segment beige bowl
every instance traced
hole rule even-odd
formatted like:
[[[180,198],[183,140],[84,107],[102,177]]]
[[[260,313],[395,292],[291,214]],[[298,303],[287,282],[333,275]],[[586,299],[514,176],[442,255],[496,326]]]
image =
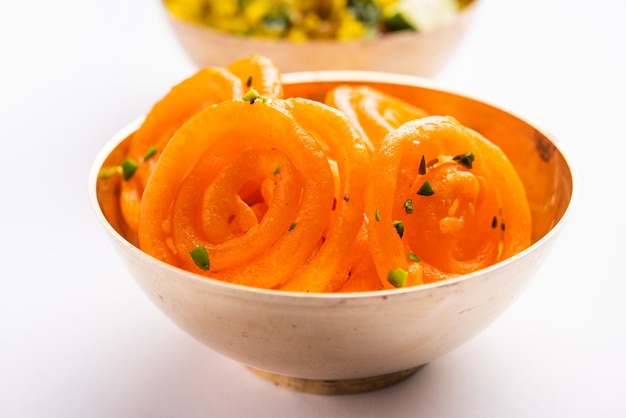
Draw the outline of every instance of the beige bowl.
[[[190,58],[197,66],[202,67],[211,65],[226,66],[242,56],[255,53],[271,58],[283,72],[326,70],[366,70],[403,73],[422,76],[432,76],[442,69],[461,42],[472,19],[478,0],[472,0],[459,14],[457,19],[446,25],[423,33],[411,32],[397,32],[374,40],[358,40],[345,42],[317,41],[305,43],[297,43],[285,40],[264,40],[256,38],[246,38],[218,32],[207,27],[182,20],[166,11],[167,16],[176,37]]]
[[[558,146],[545,133],[513,115],[488,104],[438,88],[421,78],[370,72],[331,71],[284,74],[286,95],[319,98],[328,89],[340,83],[368,84],[405,98],[433,113],[454,115],[464,124],[484,133],[508,153],[521,175],[531,203],[533,219],[533,245],[525,251],[492,267],[452,280],[410,288],[349,294],[309,294],[257,289],[206,279],[163,263],[142,252],[125,237],[114,216],[106,217],[102,209],[113,191],[102,189],[98,177],[99,168],[120,162],[119,152],[128,136],[138,127],[140,120],[129,125],[112,138],[95,160],[89,179],[89,196],[95,212],[132,275],[148,297],[168,317],[189,334],[212,349],[247,366],[261,376],[279,385],[302,391],[329,394],[362,392],[386,386],[408,377],[421,366],[457,347],[484,329],[516,299],[548,256],[558,234],[568,217],[576,188],[570,165]]]

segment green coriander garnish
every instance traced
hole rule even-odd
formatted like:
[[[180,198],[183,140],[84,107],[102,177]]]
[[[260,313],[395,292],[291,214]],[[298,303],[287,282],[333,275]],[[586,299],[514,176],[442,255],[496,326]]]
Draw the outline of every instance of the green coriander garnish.
[[[408,275],[408,272],[402,269],[395,269],[388,272],[387,280],[393,287],[400,288],[405,286]]]
[[[137,162],[132,159],[128,158],[121,163],[122,173],[123,179],[126,180],[130,179],[135,172],[137,170],[138,166]]]
[[[144,161],[148,160],[150,158],[155,155],[157,151],[157,147],[153,145],[151,146],[150,146],[144,155],[143,158]]]
[[[394,222],[393,220],[393,225],[397,232],[400,238],[402,238],[404,233],[404,226],[401,220],[395,220]]]
[[[418,174],[423,175],[427,174],[426,173],[426,161],[424,155],[422,155],[419,166],[418,173]]]
[[[277,175],[280,171],[280,166],[278,166],[272,171],[272,175]]]
[[[193,249],[189,253],[193,261],[201,270],[208,271],[210,267],[210,262],[208,254],[206,248],[203,246],[197,246]]]
[[[404,207],[406,215],[407,214],[413,214],[413,206],[412,201],[411,199],[407,199],[404,203]]]
[[[296,226],[297,224],[294,220],[294,223],[293,221],[288,230],[288,231],[292,231]]]
[[[421,260],[417,255],[412,252],[408,252],[407,255],[408,259],[414,262],[421,262]]]
[[[380,220],[380,214],[378,209],[376,209],[375,212],[375,219],[378,223]]]
[[[475,158],[473,152],[467,152],[469,153],[457,155],[453,157],[453,160],[458,162],[463,165],[464,165],[469,168],[472,168],[472,164]]]
[[[246,86],[249,87],[252,85],[252,75],[249,75],[246,81]]]
[[[417,192],[418,195],[425,196],[430,196],[434,194],[434,191],[429,181],[427,181],[429,180],[425,181]]]

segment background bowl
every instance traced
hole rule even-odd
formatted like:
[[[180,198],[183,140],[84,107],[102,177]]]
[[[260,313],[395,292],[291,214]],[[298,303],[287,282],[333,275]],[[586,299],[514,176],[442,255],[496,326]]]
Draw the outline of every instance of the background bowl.
[[[117,191],[103,188],[97,176],[101,167],[119,164],[126,138],[139,126],[139,120],[122,129],[103,149],[93,164],[89,182],[90,199],[98,217],[132,275],[151,301],[168,317],[189,334],[212,349],[247,366],[261,376],[279,385],[302,391],[329,394],[362,392],[386,386],[410,376],[421,366],[457,347],[484,329],[517,298],[548,255],[558,233],[568,217],[575,190],[574,178],[568,161],[556,144],[543,132],[515,116],[489,104],[441,89],[418,77],[369,72],[329,71],[284,74],[283,78],[286,95],[318,99],[330,88],[341,83],[366,84],[399,96],[435,114],[453,115],[462,123],[481,132],[505,150],[518,170],[527,190],[533,217],[533,243],[531,247],[513,257],[488,268],[454,279],[422,286],[373,292],[341,294],[309,294],[257,289],[203,278],[163,263],[142,252],[128,240],[114,214],[108,208]]]
[[[365,70],[403,73],[422,76],[431,76],[436,74],[447,62],[463,39],[472,19],[478,0],[472,0],[464,7],[455,20],[444,26],[423,32],[397,32],[374,39],[359,40],[343,42],[317,41],[298,43],[286,40],[266,40],[250,37],[243,37],[227,34],[213,30],[206,26],[188,22],[174,16],[165,7],[169,22],[178,40],[192,61],[199,67],[212,65],[225,66],[243,56],[255,53],[271,58],[282,72],[291,72],[315,70]]]

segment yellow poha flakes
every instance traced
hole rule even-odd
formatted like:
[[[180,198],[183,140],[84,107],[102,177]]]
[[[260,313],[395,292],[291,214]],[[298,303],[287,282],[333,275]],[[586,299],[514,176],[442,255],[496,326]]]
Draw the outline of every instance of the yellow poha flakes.
[[[433,2],[433,0],[165,0],[165,4],[172,14],[184,20],[203,24],[219,31],[245,36],[252,36],[261,38],[288,39],[296,41],[319,40],[328,39],[341,41],[374,37],[387,32],[399,30],[418,30],[418,28],[405,25],[390,24],[407,1],[413,5],[422,1]],[[444,2],[457,2],[460,6],[469,0],[434,0]]]

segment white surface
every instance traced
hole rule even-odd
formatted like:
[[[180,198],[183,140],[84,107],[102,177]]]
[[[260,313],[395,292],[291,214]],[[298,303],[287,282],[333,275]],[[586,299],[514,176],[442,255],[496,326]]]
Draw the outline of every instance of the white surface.
[[[0,232],[2,249],[0,267],[0,417],[496,417],[626,417],[626,272],[624,267],[626,227],[626,198],[624,176],[626,69],[624,55],[626,3],[621,0],[587,1],[483,0],[470,33],[448,68],[438,78],[442,83],[504,107],[555,134],[577,168],[582,187],[577,206],[552,255],[526,292],[495,324],[465,345],[432,363],[408,381],[383,391],[344,397],[326,397],[296,393],[268,384],[233,362],[205,348],[179,330],[149,303],[123,268],[88,204],[86,178],[93,157],[115,131],[142,113],[174,84],[194,70],[177,47],[157,0],[49,1],[9,2],[0,15],[0,113],[2,143],[0,154]]]

